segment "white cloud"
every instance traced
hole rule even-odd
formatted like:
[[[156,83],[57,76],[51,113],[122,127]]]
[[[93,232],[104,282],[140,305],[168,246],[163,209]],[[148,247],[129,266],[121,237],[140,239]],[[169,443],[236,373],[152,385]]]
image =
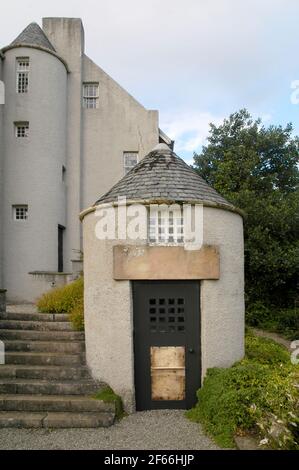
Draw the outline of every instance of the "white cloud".
[[[173,112],[170,114],[161,114],[161,127],[168,136],[175,140],[175,150],[179,153],[180,151],[188,153],[189,152],[199,151],[201,146],[204,144],[209,132],[209,124],[212,122],[217,125],[221,123],[224,117],[215,116],[208,112],[204,112],[193,110],[185,110],[183,111]]]

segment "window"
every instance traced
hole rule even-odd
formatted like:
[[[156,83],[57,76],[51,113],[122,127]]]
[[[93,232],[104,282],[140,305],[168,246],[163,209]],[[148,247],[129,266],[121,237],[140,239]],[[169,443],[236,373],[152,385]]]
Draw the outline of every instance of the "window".
[[[19,123],[15,123],[15,133],[16,137],[21,138],[23,138],[28,137],[29,133],[29,122],[21,122]]]
[[[66,170],[66,168],[63,164],[62,169],[62,182],[65,182]]]
[[[93,109],[98,108],[99,100],[99,84],[97,83],[84,83],[83,86],[83,107],[89,109]]]
[[[19,94],[28,92],[29,78],[29,60],[28,56],[23,58],[17,58],[16,79],[16,90]]]
[[[177,208],[173,210],[167,208],[155,211],[150,210],[149,219],[149,242],[152,243],[170,244],[183,243],[184,241],[184,221],[181,209]]]
[[[13,206],[13,217],[15,221],[23,220],[27,220],[28,218],[28,206],[26,205],[15,205],[17,206]]]
[[[125,152],[123,153],[124,169],[124,173],[127,174],[138,162],[138,152]]]

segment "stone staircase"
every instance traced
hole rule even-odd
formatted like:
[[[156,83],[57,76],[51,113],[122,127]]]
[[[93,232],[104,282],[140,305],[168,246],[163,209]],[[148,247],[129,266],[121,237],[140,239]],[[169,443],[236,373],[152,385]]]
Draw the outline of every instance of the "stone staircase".
[[[0,428],[7,427],[42,428],[85,428],[106,427],[113,424],[115,417],[115,405],[92,398],[103,386],[92,379],[85,364],[85,348],[84,333],[74,331],[65,314],[44,314],[31,312],[24,308],[21,312],[8,308],[8,312],[0,314],[0,339],[5,343],[5,365],[0,365]]]

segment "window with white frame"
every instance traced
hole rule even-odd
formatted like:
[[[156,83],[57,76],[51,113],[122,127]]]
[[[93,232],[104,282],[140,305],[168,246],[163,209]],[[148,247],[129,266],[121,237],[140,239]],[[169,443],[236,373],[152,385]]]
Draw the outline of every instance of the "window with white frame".
[[[165,208],[160,209],[156,209],[150,208],[148,230],[149,230],[148,239],[150,243],[165,244],[179,244],[184,243],[184,223],[183,210],[179,205],[174,208],[170,206]]]
[[[20,123],[15,123],[15,134],[17,138],[24,138],[29,136],[29,122],[18,122]]]
[[[123,153],[124,175],[125,174],[127,174],[138,162],[138,152],[127,152],[127,151]]]
[[[29,92],[28,91],[29,81],[29,58],[27,57],[21,57],[16,59],[17,62],[16,67],[16,90],[18,94],[25,93]]]
[[[28,218],[28,205],[16,205],[14,206],[13,207],[13,219],[16,221],[27,220]]]
[[[93,109],[98,108],[99,104],[99,83],[84,83],[83,86],[83,107],[89,109]]]

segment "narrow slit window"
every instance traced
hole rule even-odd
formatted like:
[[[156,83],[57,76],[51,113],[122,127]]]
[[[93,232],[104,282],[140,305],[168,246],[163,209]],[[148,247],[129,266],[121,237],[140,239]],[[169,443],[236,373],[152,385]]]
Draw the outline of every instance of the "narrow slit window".
[[[95,109],[99,107],[99,83],[84,83],[83,86],[83,107],[87,109]]]
[[[25,138],[29,136],[29,122],[21,122],[19,123],[15,123],[15,134],[17,138]]]
[[[28,93],[29,81],[29,58],[27,57],[23,57],[21,58],[17,58],[16,71],[16,90],[18,94]]]

